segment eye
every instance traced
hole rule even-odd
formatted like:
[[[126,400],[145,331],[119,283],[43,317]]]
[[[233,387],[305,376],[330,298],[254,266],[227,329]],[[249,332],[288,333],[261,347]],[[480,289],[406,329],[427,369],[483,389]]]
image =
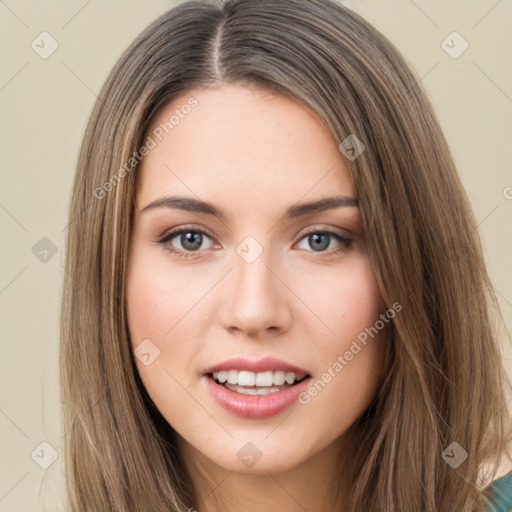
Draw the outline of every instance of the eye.
[[[192,226],[188,226],[173,230],[165,234],[162,238],[158,240],[158,243],[166,245],[165,249],[175,254],[179,257],[185,257],[194,256],[193,253],[198,252],[202,249],[207,249],[214,246],[212,239],[204,230]],[[205,247],[204,244],[208,239],[211,243]]]
[[[186,226],[172,230],[161,237],[156,243],[164,245],[166,250],[181,258],[194,257],[203,250],[215,247],[219,248],[220,246],[214,243],[212,239],[204,230],[194,226]],[[336,254],[348,249],[352,243],[352,239],[331,230],[325,229],[321,230],[317,228],[311,230],[302,236],[298,244],[299,248],[311,252],[320,253],[321,256],[328,256]],[[304,243],[308,245],[312,250],[305,248]]]
[[[320,252],[324,255],[330,255],[339,253],[349,248],[352,243],[352,239],[346,237],[336,232],[329,230],[322,230],[314,229],[305,234],[301,239],[299,244],[305,242],[308,246],[313,248],[313,250],[308,252]],[[338,241],[338,247],[333,250],[326,251],[326,249],[332,249],[333,244],[335,247]],[[299,247],[304,249],[306,247]]]

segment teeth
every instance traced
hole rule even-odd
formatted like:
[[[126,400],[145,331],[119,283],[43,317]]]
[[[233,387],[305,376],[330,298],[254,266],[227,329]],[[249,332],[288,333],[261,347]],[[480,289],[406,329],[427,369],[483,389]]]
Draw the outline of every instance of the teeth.
[[[275,371],[274,374],[273,379],[274,385],[283,385],[286,379],[286,373],[283,371]]]
[[[281,391],[283,387],[262,387],[258,388],[254,387],[247,387],[236,385],[227,384],[226,387],[232,391],[242,394],[251,395],[266,395],[277,392]]]
[[[253,372],[245,371],[242,371],[238,372],[238,380],[237,384],[241,386],[255,386],[256,376],[257,375]]]
[[[267,371],[269,372],[257,373],[255,376],[255,384],[256,386],[265,387],[269,387],[273,385],[273,372],[271,371]]]
[[[274,371],[276,372],[269,371],[256,373],[248,371],[240,371],[234,370],[224,371],[225,370],[213,373],[213,378],[219,382],[242,386],[255,386],[262,387],[280,386],[286,383],[291,385],[298,381],[302,380],[305,376],[305,374],[295,374],[294,372]],[[254,394],[258,394],[258,390],[256,390]]]
[[[285,381],[289,384],[293,384],[295,381],[296,376],[295,375],[294,373],[286,373],[285,377]]]

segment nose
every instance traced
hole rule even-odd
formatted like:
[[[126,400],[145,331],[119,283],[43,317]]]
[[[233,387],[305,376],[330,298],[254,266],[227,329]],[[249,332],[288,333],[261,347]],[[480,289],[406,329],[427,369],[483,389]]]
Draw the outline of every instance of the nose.
[[[240,331],[251,337],[267,336],[273,330],[276,334],[288,330],[291,323],[290,298],[291,292],[286,285],[286,279],[277,266],[270,261],[270,254],[265,249],[256,260],[250,263],[246,261],[235,252],[233,256],[233,269],[226,277],[223,293],[223,303],[221,307],[220,320],[224,328],[232,332]]]

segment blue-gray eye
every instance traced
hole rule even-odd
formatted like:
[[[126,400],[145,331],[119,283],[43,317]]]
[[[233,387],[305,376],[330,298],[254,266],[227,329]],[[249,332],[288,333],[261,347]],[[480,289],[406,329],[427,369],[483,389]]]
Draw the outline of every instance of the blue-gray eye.
[[[347,248],[351,245],[352,240],[344,237],[335,232],[329,231],[321,231],[317,230],[317,231],[309,233],[304,236],[299,244],[306,240],[308,244],[313,250],[312,252],[323,252],[330,248],[331,243],[333,239],[336,240],[342,244]],[[306,247],[300,247],[302,248],[308,250]]]
[[[194,251],[200,248],[201,244],[202,244],[203,238],[202,234],[198,232],[189,231],[183,232],[180,236],[180,242],[184,249]]]
[[[206,240],[210,240],[210,245],[202,248],[210,248],[213,246],[213,242],[209,236],[203,231],[199,229],[185,228],[174,230],[165,235],[159,242],[159,243],[168,245],[171,252],[198,252],[198,251]]]
[[[309,238],[311,246],[312,247],[316,250],[316,249],[320,250],[324,250],[328,248],[330,241],[330,236],[326,234],[322,233],[320,234],[315,234],[309,235]]]

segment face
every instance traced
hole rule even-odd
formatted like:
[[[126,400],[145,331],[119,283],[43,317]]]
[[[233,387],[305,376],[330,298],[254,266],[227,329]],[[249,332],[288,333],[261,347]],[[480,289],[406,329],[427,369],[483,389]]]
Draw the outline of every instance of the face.
[[[332,447],[369,405],[378,388],[386,346],[388,317],[381,316],[386,310],[369,261],[357,198],[345,161],[328,129],[308,110],[293,101],[256,88],[224,85],[186,93],[158,112],[148,132],[148,150],[139,170],[134,227],[130,247],[127,280],[127,303],[130,335],[140,376],[153,402],[179,435],[182,448],[230,471],[259,473],[289,470]]]

